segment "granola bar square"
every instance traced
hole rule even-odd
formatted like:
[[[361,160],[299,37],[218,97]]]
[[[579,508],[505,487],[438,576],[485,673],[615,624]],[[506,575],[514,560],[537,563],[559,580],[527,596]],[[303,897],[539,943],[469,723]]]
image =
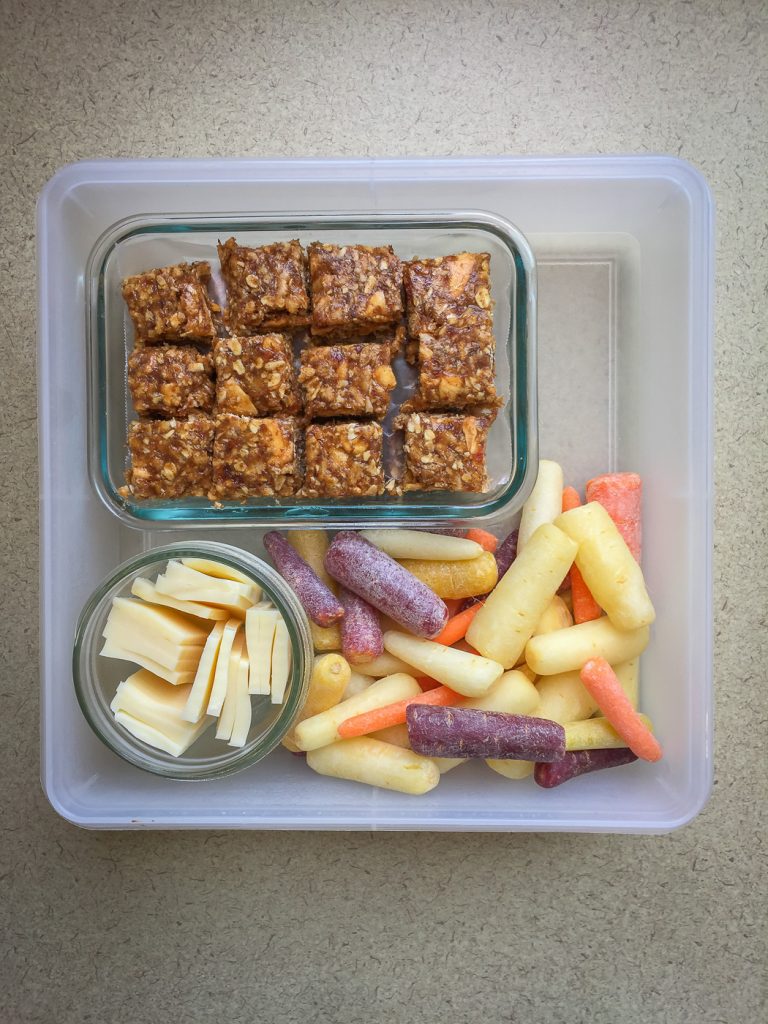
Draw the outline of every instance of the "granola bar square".
[[[409,261],[404,267],[404,277],[409,335],[414,338],[425,332],[431,332],[438,326],[453,325],[491,328],[490,254],[464,252],[439,258]]]
[[[297,412],[301,406],[293,364],[293,354],[290,339],[282,334],[259,335],[218,339],[214,345],[214,362],[216,370],[216,399],[218,411],[248,416],[262,416],[276,413],[289,414]]]
[[[283,330],[299,328],[309,323],[310,302],[307,285],[307,270],[306,255],[298,240],[279,242],[256,248],[238,245],[234,237],[217,246],[228,295],[227,322],[232,333],[247,335],[263,330]]]
[[[210,494],[211,499],[241,499],[251,496],[287,496],[295,494],[300,481],[297,446],[298,432],[296,420],[292,418],[254,418],[225,413],[216,416],[213,450],[213,482]]]
[[[418,383],[420,400],[427,409],[454,409],[499,403],[495,385],[495,345],[492,332],[488,329],[474,329],[448,325],[430,334],[425,332],[419,335],[418,358]]]
[[[213,361],[210,353],[201,353],[193,346],[176,346],[158,345],[141,347],[132,351],[128,359],[128,383],[135,410],[139,415],[166,418],[178,417],[183,418],[195,412],[211,412],[214,400]]]
[[[306,497],[355,497],[379,495],[385,491],[383,464],[383,428],[378,422],[351,422],[309,425],[306,431],[306,474],[302,494]]]
[[[160,342],[209,341],[216,336],[206,285],[210,275],[210,265],[206,261],[189,264],[185,263],[152,270],[125,278],[122,283],[122,293],[135,328],[137,344],[148,344]]]
[[[486,448],[489,419],[472,415],[455,415],[431,413],[410,413],[398,424],[404,428],[405,473],[403,480],[403,490],[436,490],[482,492],[487,488]]]
[[[403,311],[402,290],[402,265],[391,246],[373,247],[358,245],[340,246],[313,242],[308,248],[309,269],[312,293],[312,334],[316,336],[333,335],[339,337],[368,334],[393,324],[400,319]]]
[[[390,393],[396,385],[396,379],[390,364],[391,354],[390,344],[361,343],[355,344],[321,346],[304,350],[301,354],[301,368],[299,372],[299,383],[302,387],[306,414],[311,419],[327,417],[352,416],[383,418],[387,411]]]
[[[202,413],[185,419],[157,420],[138,420],[130,424],[128,438],[131,465],[126,475],[128,493],[140,499],[154,498],[171,499],[192,496],[206,496],[211,484],[212,458],[214,427],[212,418]]]

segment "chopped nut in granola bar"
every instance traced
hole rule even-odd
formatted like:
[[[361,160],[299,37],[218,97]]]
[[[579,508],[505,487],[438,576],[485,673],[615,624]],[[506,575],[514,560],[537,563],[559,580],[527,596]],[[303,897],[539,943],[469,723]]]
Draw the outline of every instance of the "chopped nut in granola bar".
[[[404,429],[405,474],[403,480],[403,490],[443,490],[481,492],[487,488],[487,476],[485,453],[489,422],[488,418],[471,415],[452,415],[420,412],[403,416],[396,423]]]
[[[399,320],[403,312],[402,291],[402,265],[391,246],[371,247],[358,245],[340,246],[313,242],[308,248],[309,267],[312,292],[312,335],[334,335],[338,337],[366,334],[388,326]]]
[[[415,260],[404,264],[404,280],[407,303],[407,316],[409,335],[414,339],[424,332],[431,332],[438,326],[483,326],[489,329],[492,321],[490,289],[490,254],[463,252],[435,259]]]
[[[261,335],[218,339],[214,345],[214,361],[217,373],[216,396],[218,411],[248,416],[278,413],[289,414],[297,412],[301,406],[293,365],[291,341],[287,336],[279,334]]]
[[[304,350],[301,354],[301,367],[298,380],[303,390],[306,413],[309,418],[352,416],[383,418],[387,411],[390,393],[395,386],[396,380],[390,364],[390,348],[388,344],[361,343],[355,344],[321,346]]]
[[[217,246],[223,275],[227,285],[228,295],[227,321],[232,333],[247,335],[262,330],[283,330],[297,328],[308,325],[310,304],[307,283],[306,255],[298,240],[279,242],[257,248],[238,245],[234,237]]]
[[[306,431],[306,475],[302,494],[306,497],[358,497],[383,494],[385,487],[382,457],[383,431],[379,422],[351,422],[309,425]]]
[[[134,349],[128,357],[128,383],[134,407],[139,415],[168,418],[173,417],[183,418],[195,412],[210,412],[213,405],[215,390],[213,379],[213,361],[210,353],[201,353],[193,346],[152,345]]]
[[[152,270],[126,278],[122,283],[122,292],[135,328],[137,344],[194,340],[210,341],[216,334],[205,284],[210,276],[210,266],[206,261],[189,264],[181,264]]]
[[[295,494],[299,483],[299,472],[297,450],[297,424],[294,418],[254,418],[225,413],[216,416],[213,450],[213,483],[210,494],[211,499],[243,499],[250,496],[286,496]]]
[[[174,498],[206,495],[211,485],[213,435],[214,431],[212,419],[203,413],[184,419],[134,421],[129,425],[128,445],[131,458],[131,466],[126,475],[129,492],[137,498]]]

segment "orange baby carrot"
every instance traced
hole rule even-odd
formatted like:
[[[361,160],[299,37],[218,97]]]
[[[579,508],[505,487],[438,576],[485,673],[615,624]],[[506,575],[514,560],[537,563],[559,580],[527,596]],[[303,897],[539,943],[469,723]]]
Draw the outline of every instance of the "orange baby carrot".
[[[632,751],[639,757],[649,761],[657,761],[663,756],[659,743],[634,709],[612,668],[604,658],[598,657],[585,662],[580,672],[581,681],[606,718]]]
[[[428,676],[418,676],[416,678],[417,682],[423,691],[427,691],[432,690],[444,684],[442,684]]]
[[[642,534],[641,514],[642,486],[641,477],[635,473],[624,472],[603,475],[586,482],[586,498],[588,502],[596,501],[604,507],[616,525],[623,538],[636,560],[640,563]]]
[[[599,618],[602,610],[592,596],[576,564],[571,567],[570,574],[574,624],[577,624]],[[563,490],[562,507],[563,512],[569,511],[580,506],[581,502],[579,495],[575,488],[569,486]]]
[[[495,554],[499,541],[497,537],[489,532],[478,528],[470,528],[466,534],[466,539],[471,540],[479,544],[485,550]]]
[[[465,600],[463,599],[444,599],[444,603],[448,610],[449,618],[456,614],[457,614]]]
[[[470,624],[483,605],[481,601],[473,605],[449,619],[444,628],[434,639],[434,642],[440,643],[446,646],[451,646],[460,640],[465,636]]]
[[[338,726],[339,736],[345,739],[363,735],[406,722],[406,709],[411,704],[442,705],[460,704],[463,699],[461,695],[447,687],[440,686],[414,697],[405,699],[377,709],[351,717]]]

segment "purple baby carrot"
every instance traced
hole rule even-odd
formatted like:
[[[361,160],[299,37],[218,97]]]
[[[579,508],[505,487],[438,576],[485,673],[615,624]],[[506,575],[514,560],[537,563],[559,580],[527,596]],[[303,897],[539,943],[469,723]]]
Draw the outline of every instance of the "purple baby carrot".
[[[271,531],[264,536],[264,545],[271,557],[277,570],[296,594],[310,619],[320,626],[328,626],[342,618],[344,614],[344,608],[331,591],[281,534],[276,531]]]

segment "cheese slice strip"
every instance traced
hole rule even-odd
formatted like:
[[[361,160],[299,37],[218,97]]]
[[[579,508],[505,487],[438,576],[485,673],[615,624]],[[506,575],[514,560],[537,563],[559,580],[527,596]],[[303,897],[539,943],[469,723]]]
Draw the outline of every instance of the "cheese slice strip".
[[[241,629],[236,635],[232,645],[228,662],[227,675],[227,688],[216,730],[216,738],[229,741],[234,723],[238,689],[241,673],[241,655],[244,643],[244,633]]]
[[[204,558],[196,557],[183,557],[181,561],[183,565],[202,573],[216,578],[234,581],[251,586],[259,587],[252,579],[235,569],[221,563]]]
[[[194,669],[188,670],[173,670],[169,669],[141,653],[121,648],[108,639],[100,652],[100,656],[131,662],[149,670],[149,671],[174,685],[184,685],[192,683],[195,675]]]
[[[234,641],[242,624],[241,620],[234,618],[230,618],[225,625],[216,663],[213,682],[207,708],[207,714],[216,717],[220,716],[227,692],[230,658]]]
[[[279,616],[276,626],[272,656],[272,666],[270,690],[272,704],[282,704],[291,669],[291,651],[289,635],[283,618]]]
[[[229,614],[226,609],[213,607],[196,602],[180,600],[158,592],[154,584],[149,580],[138,576],[132,583],[132,593],[137,597],[149,603],[171,608],[177,611],[205,620],[215,621],[228,619]]]
[[[252,709],[251,698],[248,690],[249,666],[247,657],[241,655],[237,689],[233,728],[229,741],[229,745],[235,747],[243,747],[246,743],[252,720]]]
[[[243,612],[259,600],[261,593],[260,588],[254,584],[245,584],[234,581],[212,577],[191,568],[177,561],[170,560],[165,574],[158,577],[155,586],[159,593],[166,594],[179,600],[193,601],[225,608],[233,612]]]
[[[169,736],[164,732],[146,724],[135,718],[126,712],[118,711],[115,715],[115,720],[137,738],[151,746],[176,756],[182,755],[207,728],[210,720],[203,719],[199,724],[183,723],[189,731],[182,735],[176,734]]]
[[[218,655],[225,626],[225,622],[217,622],[211,631],[202,652],[193,683],[182,716],[186,721],[197,722],[204,713],[209,701],[215,673]]]
[[[192,621],[187,617],[173,610],[149,604],[144,601],[117,597],[113,601],[109,616],[107,621],[119,621],[133,624],[134,628],[143,631],[159,641],[165,641],[180,646],[202,646],[207,636],[207,631],[201,623]]]
[[[256,607],[245,612],[245,626],[248,657],[250,665],[249,678],[249,692],[253,694],[269,694],[274,640],[277,623],[282,620],[279,612],[273,608]]]
[[[102,634],[105,640],[124,650],[134,650],[173,671],[196,670],[204,645],[188,646],[180,646],[160,641],[149,633],[143,633],[130,624],[126,625],[120,618],[107,623]]]

